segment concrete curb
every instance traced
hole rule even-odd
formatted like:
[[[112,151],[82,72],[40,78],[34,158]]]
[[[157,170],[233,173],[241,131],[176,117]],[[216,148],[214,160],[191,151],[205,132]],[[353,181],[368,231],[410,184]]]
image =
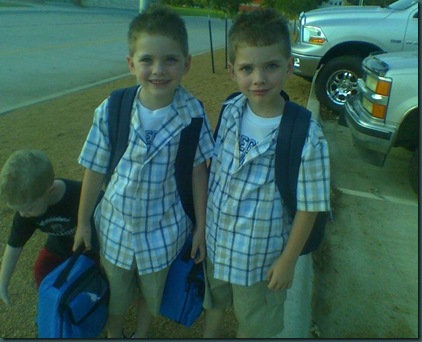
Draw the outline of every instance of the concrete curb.
[[[314,76],[313,80],[312,80],[310,92],[307,104],[307,109],[311,111],[312,113],[312,117],[318,121],[319,123],[323,123],[320,114],[320,104],[316,97],[315,90],[315,80],[318,73],[318,71]]]

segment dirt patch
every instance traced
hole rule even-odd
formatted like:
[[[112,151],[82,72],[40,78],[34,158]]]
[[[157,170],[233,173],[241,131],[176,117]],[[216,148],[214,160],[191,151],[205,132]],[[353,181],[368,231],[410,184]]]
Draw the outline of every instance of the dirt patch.
[[[129,77],[42,103],[16,110],[0,117],[1,134],[0,139],[0,165],[3,165],[8,156],[15,150],[28,147],[46,150],[54,165],[57,176],[74,179],[82,179],[84,169],[78,165],[77,159],[92,122],[94,109],[115,89],[135,85],[135,78]],[[9,308],[0,302],[0,338],[34,338],[37,334],[35,320],[36,316],[37,294],[33,284],[33,263],[46,238],[45,234],[37,233],[26,245],[10,284],[9,291],[13,305]],[[215,73],[212,73],[210,53],[194,57],[191,69],[182,84],[203,101],[213,128],[217,121],[221,103],[231,92],[236,91],[236,85],[230,78],[225,67],[224,50],[215,52]],[[189,329],[183,327],[163,318],[156,319],[151,332],[151,338],[201,338],[203,326],[203,316]],[[287,81],[286,90],[291,100],[306,106],[311,84],[297,76],[293,76]],[[5,207],[0,207],[0,255],[2,255],[7,241],[13,212]],[[230,310],[223,329],[224,336],[228,338],[235,337],[236,322]],[[125,330],[129,335],[135,325],[133,312],[126,323]]]

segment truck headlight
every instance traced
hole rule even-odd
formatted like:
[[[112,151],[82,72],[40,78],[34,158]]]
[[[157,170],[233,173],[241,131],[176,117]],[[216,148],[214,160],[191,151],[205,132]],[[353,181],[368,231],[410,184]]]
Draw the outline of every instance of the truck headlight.
[[[389,96],[391,87],[391,80],[386,78],[373,77],[372,75],[368,74],[366,77],[365,82],[366,86],[376,94],[385,96]]]
[[[363,96],[362,100],[362,104],[366,111],[371,115],[376,118],[380,119],[385,120],[387,111],[388,97],[389,97],[392,83],[392,80],[389,78],[382,77],[375,74],[366,73],[364,78],[365,82],[365,87],[370,91]]]
[[[362,103],[364,109],[374,117],[379,119],[383,119],[384,121],[386,114],[386,105],[371,102],[371,101],[364,97],[363,96]]]
[[[305,25],[303,28],[302,41],[305,43],[320,45],[324,44],[327,40],[322,30],[318,27],[311,26]]]

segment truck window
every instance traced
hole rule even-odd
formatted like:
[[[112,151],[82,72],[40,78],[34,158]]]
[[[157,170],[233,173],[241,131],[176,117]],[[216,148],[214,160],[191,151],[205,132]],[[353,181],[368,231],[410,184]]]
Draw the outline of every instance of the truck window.
[[[406,9],[415,4],[419,2],[416,0],[400,0],[393,3],[386,7],[395,10],[402,10]]]

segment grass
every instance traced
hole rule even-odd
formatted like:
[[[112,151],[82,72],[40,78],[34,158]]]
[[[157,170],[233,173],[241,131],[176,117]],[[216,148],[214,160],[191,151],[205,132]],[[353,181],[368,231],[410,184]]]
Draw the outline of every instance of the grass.
[[[208,8],[180,7],[172,7],[174,11],[178,13],[183,16],[209,16],[215,18],[219,18],[224,19],[226,14],[222,11]],[[28,7],[27,5],[18,3],[19,2],[0,2],[0,8],[5,7]]]
[[[208,8],[180,7],[174,7],[173,5],[172,9],[180,15],[183,16],[209,16],[211,17],[224,19],[226,14],[222,11],[212,9]]]
[[[13,3],[3,2],[1,3],[0,4],[0,8],[5,7],[29,7],[23,4]]]

